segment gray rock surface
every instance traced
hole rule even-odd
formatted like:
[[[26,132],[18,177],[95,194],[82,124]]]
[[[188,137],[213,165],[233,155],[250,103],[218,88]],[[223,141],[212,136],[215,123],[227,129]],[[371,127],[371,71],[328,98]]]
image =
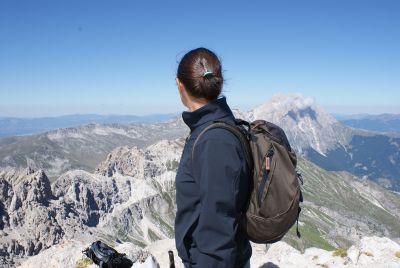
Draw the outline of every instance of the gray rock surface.
[[[21,258],[34,255],[64,239],[73,239],[81,241],[89,241],[101,238],[110,242],[121,240],[131,242],[143,247],[155,240],[173,237],[173,221],[175,213],[174,188],[175,169],[169,164],[172,160],[176,161],[180,155],[182,142],[178,141],[161,141],[144,150],[136,148],[120,148],[113,152],[114,157],[101,164],[98,169],[99,174],[92,174],[82,170],[70,171],[62,175],[51,185],[49,180],[45,173],[41,170],[35,172],[30,168],[22,170],[7,168],[0,171],[0,266],[16,266]],[[108,170],[113,165],[120,167],[118,172],[109,176],[100,175],[102,165]],[[129,156],[136,159],[142,159],[137,163],[131,163]],[[168,154],[159,154],[165,149]]]
[[[127,242],[143,249],[159,240],[170,239],[174,234],[173,225],[175,214],[175,178],[177,162],[180,157],[184,142],[182,138],[177,140],[162,140],[145,148],[129,147],[116,148],[97,168],[95,174],[80,170],[66,172],[50,185],[49,179],[43,171],[5,169],[0,172],[0,257],[0,266],[13,267],[23,259],[34,255],[63,241],[72,240],[86,245],[100,239],[112,245]],[[305,201],[299,223],[302,239],[297,239],[293,228],[283,240],[301,251],[311,247],[333,250],[338,247],[349,247],[363,237],[376,235],[385,236],[397,241],[400,236],[400,197],[383,189],[375,184],[358,178],[346,173],[328,172],[300,157],[299,168],[305,180],[303,187]]]
[[[1,200],[0,202],[1,212],[0,216],[1,222],[0,228],[1,232],[0,239],[1,237],[0,257],[3,261],[9,257],[11,265],[14,262],[13,257],[31,256],[39,253],[42,249],[47,248],[58,242],[63,235],[63,230],[55,218],[55,215],[50,208],[50,204],[54,199],[49,180],[43,171],[34,172],[32,169],[18,170],[7,169],[0,172],[0,186]]]
[[[267,247],[260,244],[252,244],[253,254],[250,263],[252,268],[274,268],[278,267],[291,268],[330,267],[345,267],[349,268],[364,267],[378,267],[395,268],[400,267],[400,245],[392,240],[383,237],[363,237],[360,241],[349,248],[341,251],[328,251],[318,248],[307,248],[305,252],[301,252],[284,242],[278,242]],[[21,268],[45,268],[49,267],[60,268],[75,267],[75,265],[85,259],[81,252],[87,245],[80,242],[71,240],[73,241],[65,241],[49,249],[45,250],[35,257],[30,258],[21,265]],[[176,267],[184,268],[177,254],[175,247],[175,241],[172,239],[166,239],[157,241],[151,244],[143,250],[139,249],[132,244],[128,243],[118,244],[115,247],[118,252],[125,253],[131,260],[135,261],[136,267],[156,267],[157,262],[162,267],[169,267],[168,251],[173,250],[175,257],[175,263]],[[147,256],[148,252],[154,256],[155,261],[150,258],[144,263],[140,265],[139,259],[145,259],[138,256]],[[88,268],[98,267],[93,264],[86,267]]]

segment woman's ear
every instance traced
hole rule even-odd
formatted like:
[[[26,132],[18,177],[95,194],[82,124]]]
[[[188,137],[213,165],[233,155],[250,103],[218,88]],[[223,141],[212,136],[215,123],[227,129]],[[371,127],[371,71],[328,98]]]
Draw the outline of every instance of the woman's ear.
[[[178,78],[176,78],[176,82],[178,89],[181,100],[184,106],[187,106],[186,95],[186,90],[184,86]]]
[[[180,78],[176,78],[176,83],[180,94],[181,96],[184,90],[185,90],[184,86],[179,79]]]

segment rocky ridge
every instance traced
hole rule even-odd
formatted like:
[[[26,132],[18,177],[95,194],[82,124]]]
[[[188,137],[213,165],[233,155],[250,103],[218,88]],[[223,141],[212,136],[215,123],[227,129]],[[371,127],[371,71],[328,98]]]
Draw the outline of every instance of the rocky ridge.
[[[30,167],[35,170],[43,169],[52,181],[65,172],[71,170],[81,169],[92,172],[100,161],[103,161],[107,154],[115,148],[121,146],[135,146],[143,148],[157,141],[164,139],[173,139],[185,136],[188,131],[183,126],[182,120],[171,120],[165,123],[149,124],[131,124],[127,125],[115,124],[91,124],[78,127],[64,128],[55,130],[40,134],[27,136],[0,138],[0,167],[4,168],[6,167],[23,168]]]
[[[143,248],[157,241],[173,237],[173,222],[175,214],[175,188],[174,181],[178,162],[184,143],[183,139],[176,140],[162,140],[145,148],[129,147],[120,147],[112,151],[96,169],[96,173],[91,173],[81,170],[70,171],[63,174],[52,185],[43,171],[5,169],[0,172],[0,210],[1,214],[0,231],[0,265],[13,267],[24,258],[34,255],[65,240],[75,240],[85,244],[101,239],[111,244],[123,242],[128,242]],[[377,235],[389,237],[398,241],[400,234],[400,197],[384,190],[377,185],[345,173],[328,172],[300,157],[299,168],[305,180],[303,187],[305,200],[299,224],[303,239],[296,239],[295,230],[291,230],[284,240],[298,249],[303,250],[310,247],[317,247],[329,250],[339,247],[348,247],[365,236]]]
[[[61,176],[51,185],[49,180],[43,171],[6,169],[0,172],[0,242],[0,265],[12,267],[19,263],[21,258],[38,254],[42,250],[48,248],[64,239],[77,239],[83,241],[88,241],[101,238],[107,241],[129,241],[143,247],[155,240],[173,237],[173,221],[175,213],[173,185],[176,167],[171,166],[169,161],[179,158],[182,145],[180,141],[161,141],[159,145],[154,145],[145,150],[131,147],[131,155],[135,154],[134,160],[129,159],[131,165],[137,168],[131,176],[123,175],[130,172],[124,169],[110,176],[104,176],[99,173],[106,173],[110,175],[108,169],[102,170],[103,163],[98,168],[99,174],[92,174],[82,170],[69,171]],[[168,158],[159,156],[161,149],[169,151]],[[115,166],[128,167],[119,162]],[[124,151],[120,147],[117,152]]]
[[[387,238],[375,237],[364,237],[359,242],[347,249],[341,249],[333,251],[328,251],[318,248],[307,248],[303,253],[284,242],[278,242],[267,247],[264,245],[252,244],[253,254],[250,263],[252,267],[264,268],[285,267],[301,268],[318,267],[346,267],[350,268],[361,267],[381,267],[392,268],[399,267],[400,263],[400,245],[397,243]],[[29,259],[19,267],[24,268],[70,267],[73,267],[78,263],[81,263],[86,259],[81,252],[87,245],[78,241],[68,240],[42,252],[38,255]],[[156,267],[157,263],[161,267],[169,267],[168,251],[173,250],[175,257],[175,266],[184,268],[177,255],[175,247],[175,241],[171,239],[157,241],[148,246],[144,250],[138,249],[135,245],[128,243],[119,244],[115,247],[118,252],[125,253],[131,260],[135,261],[135,267]],[[149,252],[154,256],[153,260],[149,259],[146,264],[141,265],[138,256],[144,252]],[[99,267],[93,264],[88,264],[86,268],[92,268]]]

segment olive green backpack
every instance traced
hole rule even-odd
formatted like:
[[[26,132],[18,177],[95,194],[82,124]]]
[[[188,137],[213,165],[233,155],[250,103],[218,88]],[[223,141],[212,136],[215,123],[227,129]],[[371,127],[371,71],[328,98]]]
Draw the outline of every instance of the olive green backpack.
[[[300,185],[302,182],[302,177],[296,170],[297,158],[295,153],[292,149],[284,132],[281,128],[269,122],[262,120],[257,120],[251,123],[237,118],[236,125],[222,121],[215,121],[204,129],[199,135],[194,144],[193,149],[201,136],[210,129],[215,128],[223,128],[229,130],[240,140],[246,156],[246,160],[250,168],[252,169],[251,192],[246,209],[239,217],[240,225],[248,239],[256,243],[272,243],[280,240],[289,230],[299,218],[300,210],[299,203],[303,201]],[[297,235],[300,237],[297,224]]]

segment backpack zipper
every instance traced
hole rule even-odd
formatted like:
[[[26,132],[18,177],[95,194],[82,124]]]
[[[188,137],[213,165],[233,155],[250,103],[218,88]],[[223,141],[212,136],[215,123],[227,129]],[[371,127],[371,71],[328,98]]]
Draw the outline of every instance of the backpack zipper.
[[[263,161],[263,164],[261,170],[263,173],[263,178],[260,184],[260,186],[258,190],[258,204],[259,208],[261,205],[261,201],[264,191],[265,184],[267,183],[271,169],[272,160],[274,153],[274,148],[271,143],[271,145],[265,157],[264,156],[265,161]],[[264,172],[263,170],[265,168]]]

